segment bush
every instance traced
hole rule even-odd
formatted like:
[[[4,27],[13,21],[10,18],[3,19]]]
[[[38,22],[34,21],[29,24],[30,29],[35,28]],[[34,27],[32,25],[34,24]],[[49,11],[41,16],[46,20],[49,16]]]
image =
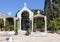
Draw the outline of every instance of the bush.
[[[25,36],[26,34],[27,36],[31,33],[30,29],[27,29]]]
[[[57,26],[57,22],[55,18],[54,20],[50,21],[49,27],[52,31],[56,31],[58,29]]]
[[[45,30],[45,28],[43,28],[42,27],[41,32],[44,32]]]
[[[7,32],[10,28],[11,31],[14,30],[14,25],[7,25],[5,28],[5,29]]]
[[[57,20],[57,25],[59,29],[60,27],[60,16]]]

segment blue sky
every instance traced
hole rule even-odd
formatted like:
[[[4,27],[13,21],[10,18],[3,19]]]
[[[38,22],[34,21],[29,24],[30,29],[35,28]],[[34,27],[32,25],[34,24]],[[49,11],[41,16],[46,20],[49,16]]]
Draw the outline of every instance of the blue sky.
[[[26,2],[28,7],[32,9],[38,9],[43,10],[44,8],[44,1],[46,0],[0,0],[0,12],[5,14],[8,15],[8,11],[9,12],[13,13],[10,15],[15,16],[16,12],[22,8],[23,8],[25,2]]]

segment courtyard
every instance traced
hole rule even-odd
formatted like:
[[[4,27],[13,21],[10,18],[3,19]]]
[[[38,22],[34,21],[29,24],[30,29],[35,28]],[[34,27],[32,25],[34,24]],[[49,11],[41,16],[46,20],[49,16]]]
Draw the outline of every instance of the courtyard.
[[[27,1],[21,1],[23,0],[17,1],[19,0],[15,1],[16,0],[12,1],[6,1],[8,2],[2,1],[1,0],[0,4],[1,2],[0,7],[1,5],[0,10],[0,42],[60,42],[60,0],[55,1],[57,0],[37,0],[31,1],[33,0]]]
[[[49,33],[45,36],[39,36],[41,37],[37,36],[36,37],[34,36],[30,36],[20,35],[22,34],[18,35],[12,35],[13,40],[11,41],[14,42],[60,42],[60,35],[56,33],[52,34],[53,33]],[[7,39],[6,41],[5,36],[0,35],[0,42],[7,42]]]

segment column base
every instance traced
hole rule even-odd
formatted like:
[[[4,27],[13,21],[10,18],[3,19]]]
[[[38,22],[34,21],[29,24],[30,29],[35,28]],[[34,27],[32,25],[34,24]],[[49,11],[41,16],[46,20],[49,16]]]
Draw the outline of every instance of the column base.
[[[29,36],[47,36],[47,32],[41,32],[35,31],[37,32],[31,32],[31,35]]]
[[[18,30],[18,34],[22,34],[25,35],[26,34],[26,30]]]

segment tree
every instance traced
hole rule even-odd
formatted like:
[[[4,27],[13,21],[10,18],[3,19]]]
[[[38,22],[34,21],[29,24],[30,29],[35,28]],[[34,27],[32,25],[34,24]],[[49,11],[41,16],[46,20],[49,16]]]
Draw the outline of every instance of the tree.
[[[50,22],[49,26],[52,32],[55,33],[56,32],[58,28],[57,27],[57,20],[55,19],[51,21]]]
[[[48,21],[52,20],[53,15],[52,12],[51,4],[51,0],[45,0],[44,10],[44,14],[47,16],[48,20]]]
[[[59,23],[60,19],[59,21],[60,15],[60,0],[52,0],[52,10],[53,8],[54,19],[57,19],[58,23],[57,21],[57,25],[58,27],[56,28],[60,28],[60,21]]]
[[[44,13],[47,17],[48,21],[48,29],[49,27],[50,21],[52,21],[56,19],[57,17],[57,20],[60,16],[60,0],[51,0],[53,1],[49,0],[45,0]]]
[[[36,15],[38,10],[40,11],[40,14],[43,14],[43,11],[38,9],[31,9],[31,10],[34,14],[35,15]]]
[[[52,8],[50,7],[52,7],[51,0],[45,0],[44,10],[44,14],[47,16],[47,20],[48,24],[47,22],[47,28],[49,28],[50,20],[53,20]]]
[[[54,18],[56,18],[60,17],[60,0],[52,0],[52,8],[54,16]]]

